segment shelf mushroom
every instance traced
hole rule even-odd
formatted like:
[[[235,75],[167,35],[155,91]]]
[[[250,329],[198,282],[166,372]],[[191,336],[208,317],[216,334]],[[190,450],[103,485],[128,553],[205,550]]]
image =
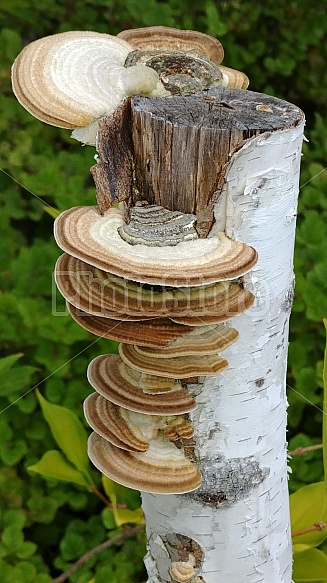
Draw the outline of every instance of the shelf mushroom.
[[[195,568],[195,561],[194,556],[190,554],[188,561],[173,561],[170,566],[169,571],[172,578],[178,583],[191,583],[196,573]]]
[[[138,429],[137,425],[129,423],[123,412],[128,411],[114,404],[97,393],[92,393],[84,402],[84,414],[88,423],[97,433],[117,447],[130,451],[146,451],[149,446],[149,442],[143,438],[142,432]],[[149,425],[151,421],[151,416],[147,416]]]
[[[198,51],[202,53],[213,62],[219,65],[223,59],[224,55],[224,50],[219,40],[209,35],[197,31],[183,30],[162,26],[153,26],[134,29],[128,29],[120,32],[117,37],[127,42],[136,50],[157,50],[169,48],[176,51]]]
[[[197,31],[181,30],[163,26],[153,26],[144,28],[125,30],[119,33],[117,37],[126,41],[134,48],[136,57],[139,53],[140,57],[132,60],[132,63],[140,61],[147,64],[152,60],[157,51],[161,56],[165,51],[175,52],[178,56],[184,54],[196,57],[205,56],[208,60],[217,65],[222,75],[222,80],[221,84],[226,87],[245,89],[249,86],[249,79],[244,73],[221,65],[224,55],[224,51],[220,42],[215,38],[203,33]],[[176,72],[178,61],[175,56],[173,71],[174,75]],[[128,57],[130,60],[131,54]]]
[[[182,379],[197,376],[217,375],[228,367],[228,361],[214,354],[196,356],[196,349],[193,355],[169,357],[164,359],[155,356],[142,354],[138,352],[137,347],[127,344],[119,344],[119,353],[124,362],[136,370],[149,374],[153,374],[160,376]]]
[[[89,381],[98,393],[89,397],[85,404],[85,415],[94,432],[90,439],[89,454],[94,464],[108,476],[132,487],[141,487],[136,477],[125,477],[136,462],[147,470],[154,450],[157,457],[175,455],[175,450],[167,449],[165,442],[181,439],[181,431],[189,439],[194,430],[180,417],[173,425],[164,427],[164,416],[171,414],[180,416],[195,408],[195,400],[181,384],[195,377],[218,374],[227,368],[229,362],[217,354],[237,340],[238,334],[234,329],[215,325],[211,330],[202,323],[225,320],[251,306],[254,298],[236,278],[242,277],[257,261],[256,251],[251,247],[233,240],[220,233],[201,240],[194,229],[195,217],[156,206],[147,205],[129,209],[127,222],[121,209],[111,208],[100,216],[93,207],[77,207],[61,214],[55,222],[55,236],[58,244],[66,253],[59,259],[56,270],[56,280],[64,296],[76,305],[68,304],[71,315],[85,328],[101,336],[120,339],[119,356],[105,355],[94,360],[88,370]],[[141,415],[142,423],[148,428],[148,440],[135,429],[128,410]],[[166,492],[190,491],[195,488],[194,481],[187,486],[182,481],[179,486],[171,484]],[[160,493],[162,485],[153,482],[141,488]],[[124,464],[119,472],[114,466],[114,458]],[[166,471],[175,479],[175,469],[168,464]],[[189,463],[182,447],[177,456]],[[164,428],[160,438],[156,433],[159,427]],[[188,327],[188,318],[196,325]],[[153,414],[160,421],[154,423]],[[91,312],[83,312],[82,306]]]
[[[129,320],[129,316],[125,316],[122,320],[117,320],[95,316],[79,310],[67,302],[66,304],[68,311],[74,320],[85,329],[93,334],[121,342],[144,345],[145,346],[163,346],[167,345],[172,341],[182,336],[186,333],[193,329],[186,325],[176,323],[167,318],[159,318],[142,321],[136,320]]]
[[[122,407],[116,405],[98,393],[93,393],[84,401],[84,412],[87,422],[95,432],[114,445],[127,451],[146,451],[149,447],[150,440],[159,437],[161,433],[167,440],[175,441],[182,439],[189,439],[193,437],[194,431],[190,424],[184,417],[151,415],[147,414],[134,412]]]
[[[181,415],[196,409],[196,401],[189,391],[178,382],[170,379],[167,392],[166,378],[150,375],[153,381],[152,391],[145,391],[142,387],[143,374],[126,365],[120,356],[108,354],[96,357],[89,365],[87,373],[88,379],[93,388],[104,397],[119,406],[133,411],[150,415]]]
[[[128,95],[136,94],[151,95],[160,83],[159,78],[153,69],[140,65],[127,70],[123,65],[132,47],[125,41],[114,36],[102,33],[87,31],[70,31],[41,38],[27,45],[15,60],[12,69],[12,81],[15,94],[19,102],[35,117],[49,124],[70,129],[87,126],[99,118],[111,114]]]
[[[65,252],[58,260],[55,267],[55,279],[58,289],[68,302],[81,311],[104,318],[117,319],[123,314],[130,320],[132,315],[138,320],[162,317],[181,318],[181,323],[185,323],[183,318],[194,317],[194,326],[199,326],[204,319],[210,324],[222,322],[241,313],[250,307],[254,301],[254,296],[237,281],[221,281],[203,286],[187,287],[158,287],[141,284],[99,269]]]
[[[171,342],[166,346],[159,349],[152,347],[134,346],[134,350],[141,356],[151,356],[158,359],[165,359],[179,356],[206,355],[215,354],[226,349],[237,340],[239,335],[237,331],[233,328],[219,325],[213,326],[204,326],[198,327],[176,340]]]
[[[125,225],[122,211],[112,207],[103,215],[98,214],[96,207],[74,207],[60,214],[55,222],[54,235],[59,247],[68,253],[99,268],[124,278],[138,282],[163,286],[177,286],[182,287],[199,286],[240,277],[249,271],[257,262],[257,253],[253,248],[241,242],[234,241],[220,231],[211,237],[179,242],[175,245],[155,246],[128,243],[120,237],[119,228]]]
[[[151,440],[148,450],[144,452],[129,452],[116,447],[94,432],[90,435],[88,451],[90,459],[99,470],[112,479],[125,486],[147,492],[166,494],[174,494],[189,492],[198,488],[201,483],[201,474],[198,468],[185,457],[184,453],[168,440],[161,438]]]
[[[73,137],[86,143],[95,145],[98,120],[113,113],[126,98],[132,95],[159,96],[168,96],[172,93],[165,88],[153,64],[139,63],[140,49],[160,49],[162,53],[167,49],[180,52],[183,58],[189,60],[188,71],[199,58],[201,62],[201,71],[205,68],[211,72],[205,86],[211,86],[218,83],[228,86],[246,88],[248,84],[248,78],[244,74],[219,65],[224,55],[220,41],[207,35],[193,31],[184,31],[163,27],[150,27],[146,29],[138,29],[131,31],[124,31],[117,36],[89,31],[70,31],[41,38],[27,45],[16,58],[12,68],[12,83],[14,92],[19,102],[35,117],[48,124],[65,128],[74,129]],[[192,87],[191,92],[205,87],[195,79],[196,83]],[[127,57],[133,53],[135,62],[127,63]],[[194,75],[188,73],[185,77],[193,79]]]

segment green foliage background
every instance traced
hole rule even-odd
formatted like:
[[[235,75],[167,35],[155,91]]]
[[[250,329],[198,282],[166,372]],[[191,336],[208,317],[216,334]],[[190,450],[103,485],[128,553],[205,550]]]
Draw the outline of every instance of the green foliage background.
[[[0,241],[0,304],[1,356],[18,355],[0,364],[0,570],[2,583],[47,583],[84,553],[116,532],[98,499],[84,488],[51,479],[46,480],[26,470],[41,458],[45,451],[57,447],[39,408],[33,387],[38,386],[48,401],[73,409],[83,421],[82,402],[91,390],[85,379],[86,365],[96,354],[116,350],[115,344],[92,337],[65,315],[64,303],[52,284],[53,265],[60,253],[52,237],[52,218],[45,210],[45,204],[60,210],[79,204],[94,204],[94,185],[87,169],[93,164],[94,151],[71,140],[67,131],[44,125],[29,115],[12,96],[10,81],[10,67],[15,57],[26,44],[39,37],[68,30],[92,30],[114,34],[123,29],[158,24],[199,30],[220,38],[225,48],[225,64],[245,71],[251,79],[250,89],[275,95],[298,104],[306,114],[308,143],[304,144],[295,263],[297,281],[291,328],[288,381],[289,387],[289,429],[290,449],[321,442],[322,370],[324,331],[321,321],[327,314],[327,200],[326,141],[327,55],[327,6],[306,0],[226,1],[188,0],[41,0],[0,0],[0,67],[1,96],[0,139],[1,236]],[[144,539],[140,536],[104,552],[69,578],[73,583],[140,583],[146,579],[142,563]],[[322,460],[320,452],[292,461],[291,490],[322,479]],[[140,503],[136,494],[132,494],[128,505],[135,508]],[[99,483],[99,477],[95,471],[92,479]]]

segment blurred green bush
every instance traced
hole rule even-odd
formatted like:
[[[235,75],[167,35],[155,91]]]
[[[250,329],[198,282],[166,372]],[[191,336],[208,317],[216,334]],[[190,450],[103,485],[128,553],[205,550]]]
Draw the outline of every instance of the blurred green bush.
[[[250,0],[195,0],[191,3],[186,0],[73,0],[2,0],[0,4],[0,78],[2,90],[0,97],[0,186],[1,190],[0,237],[0,327],[1,331],[0,392],[0,531],[0,570],[2,583],[48,583],[82,554],[107,538],[108,532],[103,506],[95,496],[79,486],[43,478],[26,470],[40,459],[44,452],[56,446],[40,411],[33,388],[37,385],[48,401],[73,409],[83,422],[82,401],[90,391],[84,376],[88,362],[99,353],[117,350],[115,343],[93,338],[67,317],[63,300],[54,290],[52,279],[53,266],[60,253],[52,237],[52,216],[44,210],[46,206],[61,210],[79,204],[94,204],[94,187],[88,169],[93,163],[94,149],[81,147],[69,137],[69,132],[41,124],[27,113],[12,96],[10,81],[10,65],[23,46],[39,37],[72,29],[116,33],[123,29],[158,24],[199,30],[220,38],[225,48],[225,64],[245,71],[251,79],[250,89],[272,94],[297,104],[306,114],[308,143],[304,144],[295,263],[297,281],[291,327],[288,380],[289,390],[289,427],[290,449],[321,442],[322,366],[324,331],[320,321],[327,316],[327,175],[326,166],[327,150],[326,109],[327,87],[327,7],[323,3],[312,6],[311,0],[268,0],[254,3]],[[120,549],[108,549],[70,577],[71,582],[137,583],[146,580],[141,558],[144,553],[144,538],[140,534],[136,540],[121,542]],[[321,453],[316,452],[305,458],[293,458],[290,484],[292,489],[323,479]],[[139,503],[135,493],[134,507]]]

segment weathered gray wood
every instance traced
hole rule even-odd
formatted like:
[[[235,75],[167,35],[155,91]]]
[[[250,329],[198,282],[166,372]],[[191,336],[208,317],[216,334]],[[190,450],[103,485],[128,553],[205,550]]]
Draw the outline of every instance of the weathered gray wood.
[[[213,223],[213,204],[218,197],[224,180],[225,171],[232,154],[246,139],[267,131],[274,131],[298,125],[301,121],[298,108],[291,104],[273,97],[248,91],[234,89],[215,88],[211,90],[187,96],[176,96],[169,98],[152,98],[134,97],[131,102],[131,123],[134,152],[135,182],[138,189],[149,203],[161,205],[171,210],[197,214],[197,230],[201,236],[206,236]]]
[[[99,211],[103,213],[116,202],[125,200],[129,206],[139,199],[147,200],[151,204],[158,204],[168,209],[197,214],[197,230],[200,236],[206,237],[213,223],[213,205],[221,191],[227,166],[233,152],[237,150],[245,140],[261,133],[294,127],[301,122],[298,108],[291,104],[273,97],[249,91],[216,87],[210,90],[187,96],[175,96],[168,98],[150,98],[136,97],[123,103],[113,115],[100,120],[97,147],[99,154],[99,161],[91,170],[96,186]]]
[[[133,156],[132,151],[133,147],[131,138],[130,123],[130,100],[125,100],[121,106],[117,108],[112,115],[104,118],[99,121],[99,129],[97,139],[97,148],[100,158],[96,165],[90,169],[95,182],[98,207],[101,215],[116,202],[124,200],[129,203],[132,197],[133,185]]]

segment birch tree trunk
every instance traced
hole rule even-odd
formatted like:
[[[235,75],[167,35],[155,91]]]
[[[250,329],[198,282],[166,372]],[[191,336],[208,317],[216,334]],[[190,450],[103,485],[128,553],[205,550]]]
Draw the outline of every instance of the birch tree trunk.
[[[101,159],[92,170],[97,188],[99,206],[106,210],[108,195],[111,203],[122,198],[132,205],[138,195],[132,183],[151,204],[161,204],[168,209],[197,213],[197,228],[202,238],[218,230],[255,248],[259,256],[258,264],[244,279],[244,285],[257,297],[254,306],[231,322],[240,334],[239,340],[223,353],[230,367],[219,376],[203,378],[187,386],[197,399],[197,409],[189,416],[195,432],[195,461],[203,474],[203,483],[196,492],[180,495],[142,494],[147,531],[148,551],[145,561],[150,583],[172,583],[177,580],[197,583],[290,583],[292,576],[292,553],[289,522],[286,439],[286,378],[288,326],[294,287],[293,256],[301,148],[304,124],[303,113],[293,105],[275,98],[247,91],[215,88],[201,94],[160,99],[133,98],[130,105],[125,103],[115,116],[101,125],[98,149]],[[185,561],[194,558],[196,575],[191,579],[173,579],[170,569],[172,562]]]
[[[145,561],[150,583],[170,583],[174,581],[169,572],[171,561],[187,560],[188,552],[196,557],[197,576],[191,582],[218,583],[290,583],[292,576],[292,552],[290,534],[287,477],[286,430],[286,373],[289,319],[294,287],[293,256],[301,146],[303,134],[303,115],[298,111],[297,118],[290,127],[285,118],[284,127],[246,140],[232,156],[225,175],[222,191],[214,205],[215,224],[213,230],[224,230],[228,236],[253,246],[259,253],[259,263],[245,279],[245,284],[256,296],[255,306],[232,322],[241,334],[238,342],[223,353],[229,362],[227,371],[215,377],[208,377],[190,387],[197,400],[197,408],[190,418],[195,431],[196,454],[203,477],[203,485],[194,493],[168,496],[143,493],[142,497],[147,526],[148,552]]]

